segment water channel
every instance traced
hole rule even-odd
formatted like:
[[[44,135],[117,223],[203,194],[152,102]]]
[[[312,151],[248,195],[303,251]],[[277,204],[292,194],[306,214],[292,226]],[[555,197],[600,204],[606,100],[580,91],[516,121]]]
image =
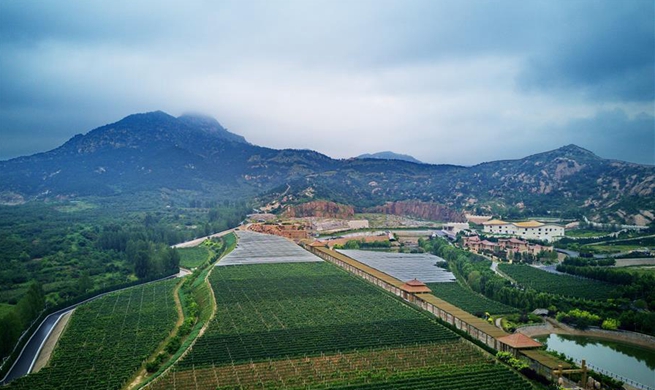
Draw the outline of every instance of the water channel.
[[[537,337],[536,339],[547,345],[549,350],[553,350],[564,354],[578,361],[585,359],[590,365],[619,375],[655,389],[655,351],[641,347],[608,340],[577,336],[552,334],[544,337]]]

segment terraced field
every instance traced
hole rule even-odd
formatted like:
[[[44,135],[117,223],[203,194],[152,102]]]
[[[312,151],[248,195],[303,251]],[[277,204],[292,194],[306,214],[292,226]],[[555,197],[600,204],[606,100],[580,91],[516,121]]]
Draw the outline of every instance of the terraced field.
[[[172,280],[135,287],[103,297],[77,308],[59,342],[47,367],[38,372],[16,380],[9,385],[6,389],[120,389],[130,377],[134,374],[144,361],[168,335],[173,328],[177,319],[177,313],[173,297],[173,290],[177,280]]]
[[[484,313],[497,314],[507,314],[520,312],[519,310],[510,306],[494,301],[463,287],[458,283],[427,283],[428,287],[432,290],[432,294],[472,314]]]
[[[610,298],[616,286],[606,283],[598,281],[565,275],[558,275],[525,265],[500,264],[499,269],[521,285],[531,288],[539,292],[543,292],[565,296],[579,298],[594,300],[602,300]]]
[[[172,370],[149,386],[154,389],[255,388],[404,388],[422,389],[441,388],[466,389],[530,389],[530,384],[508,369],[473,347],[423,313],[408,306],[394,297],[328,263],[309,263],[259,264],[215,267],[209,277],[218,305],[218,310],[208,329],[191,350]]]

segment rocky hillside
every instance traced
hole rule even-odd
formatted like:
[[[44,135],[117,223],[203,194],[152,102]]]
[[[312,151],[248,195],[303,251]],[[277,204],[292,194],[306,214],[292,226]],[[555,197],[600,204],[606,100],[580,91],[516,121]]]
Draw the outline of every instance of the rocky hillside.
[[[399,202],[388,202],[384,205],[366,209],[367,212],[379,213],[403,216],[416,218],[424,220],[458,222],[466,222],[463,213],[451,209],[442,205],[434,203],[417,201],[401,201]]]
[[[310,201],[323,200],[354,206],[358,211],[373,207],[389,208],[389,212],[411,212],[418,217],[433,213],[416,202],[437,205],[450,210],[500,214],[506,217],[521,216],[545,216],[586,217],[598,221],[644,224],[652,221],[655,210],[655,167],[603,159],[582,148],[572,145],[521,159],[489,162],[470,167],[421,164],[397,160],[377,159],[358,159],[336,160],[310,150],[276,150],[250,144],[242,137],[227,131],[213,118],[189,115],[176,118],[163,112],[130,115],[122,120],[74,137],[59,148],[35,155],[0,162],[0,201],[7,205],[26,201],[91,196],[133,196],[145,192],[157,194],[164,191],[182,198],[238,199],[247,200],[259,195],[258,202],[265,204],[275,201],[282,205],[293,205]],[[392,207],[385,204],[400,201]],[[299,214],[312,212],[300,209]]]
[[[343,205],[328,201],[312,201],[310,202],[287,206],[282,215],[289,218],[314,217],[348,219],[354,217],[354,208],[351,206]]]

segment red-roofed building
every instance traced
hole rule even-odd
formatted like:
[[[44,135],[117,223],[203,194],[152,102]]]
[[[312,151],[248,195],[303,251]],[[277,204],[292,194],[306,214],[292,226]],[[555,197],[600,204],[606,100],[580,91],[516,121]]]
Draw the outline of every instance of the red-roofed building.
[[[427,286],[426,284],[416,279],[414,279],[405,283],[401,288],[402,290],[407,292],[410,293],[430,293],[431,291]]]
[[[542,346],[542,344],[531,338],[521,333],[515,333],[510,335],[498,338],[497,340],[502,344],[500,350],[504,352],[510,352],[517,356],[519,350],[533,349],[538,348]]]

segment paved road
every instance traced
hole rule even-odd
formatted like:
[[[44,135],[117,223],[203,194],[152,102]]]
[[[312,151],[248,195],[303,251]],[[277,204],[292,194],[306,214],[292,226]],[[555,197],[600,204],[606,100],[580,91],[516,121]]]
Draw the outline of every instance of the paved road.
[[[172,246],[174,248],[183,248],[194,247],[199,245],[207,239],[211,238],[220,237],[221,237],[230,233],[234,231],[236,229],[228,229],[230,230],[223,231],[209,236],[203,237],[182,243],[177,244]]]
[[[46,340],[61,317],[78,306],[96,299],[113,292],[124,290],[127,288],[101,294],[84,301],[60,310],[51,314],[45,318],[23,348],[18,358],[14,363],[9,371],[4,378],[0,381],[0,385],[4,385],[14,380],[30,373]],[[172,278],[187,275],[182,272],[178,274],[150,282],[145,284],[152,283]],[[131,288],[136,286],[126,287]]]
[[[6,384],[15,379],[30,373],[41,349],[56,324],[63,315],[80,305],[108,294],[109,293],[103,293],[87,300],[53,313],[46,317],[24,347],[20,355],[4,378],[0,381],[0,385]],[[192,247],[198,245],[208,238],[215,237],[220,237],[230,233],[235,229],[230,229],[225,231],[205,237],[172,246],[177,248]],[[174,277],[182,277],[188,275],[191,271],[181,268],[179,273]],[[168,279],[173,276],[161,279],[160,280]]]

